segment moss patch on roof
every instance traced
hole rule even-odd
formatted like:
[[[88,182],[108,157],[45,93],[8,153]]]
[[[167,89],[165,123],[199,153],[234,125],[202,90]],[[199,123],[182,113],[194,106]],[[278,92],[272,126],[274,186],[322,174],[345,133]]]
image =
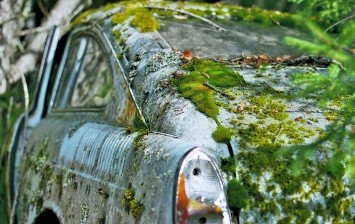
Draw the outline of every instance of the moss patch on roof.
[[[277,11],[266,10],[254,7],[252,8],[246,8],[236,5],[211,4],[207,3],[198,3],[186,2],[177,4],[165,2],[156,2],[148,5],[144,2],[136,2],[122,1],[124,2],[111,3],[99,8],[89,9],[83,12],[72,21],[71,27],[90,20],[93,14],[106,12],[118,7],[122,7],[123,11],[117,13],[112,16],[112,23],[114,24],[121,23],[129,18],[132,18],[131,25],[138,28],[140,32],[151,32],[159,29],[160,27],[156,17],[172,17],[177,14],[181,14],[177,10],[184,10],[187,12],[209,19],[222,21],[225,20],[234,20],[249,21],[259,23],[266,25],[281,25],[290,27],[294,27],[298,26],[297,18],[294,15]]]
[[[259,72],[255,68],[252,72],[248,71],[248,77],[243,74],[246,80],[257,80],[245,86],[236,86],[224,91],[234,98],[228,98],[217,95],[214,95],[218,105],[226,110],[223,113],[224,121],[237,139],[239,144],[238,151],[234,160],[230,159],[223,160],[223,169],[228,175],[237,172],[237,179],[245,188],[249,196],[250,205],[248,209],[242,209],[241,216],[246,220],[252,216],[259,221],[263,219],[263,223],[292,223],[327,222],[336,221],[342,223],[351,222],[354,217],[353,208],[355,196],[348,192],[351,188],[344,176],[344,163],[335,163],[332,159],[335,153],[336,161],[344,161],[344,155],[336,144],[330,143],[319,148],[314,156],[306,156],[310,151],[297,149],[302,145],[310,142],[323,134],[322,130],[318,128],[319,122],[324,122],[328,115],[323,113],[322,121],[315,118],[311,119],[316,113],[319,119],[320,111],[316,109],[312,116],[304,106],[309,109],[312,103],[310,99],[291,101],[287,102],[290,98],[287,92],[274,91],[270,86],[263,82],[275,76],[281,79],[275,70],[267,69],[272,73],[272,77],[259,78],[254,76]],[[289,111],[298,102],[305,111]],[[292,113],[300,114],[304,117],[298,116],[290,115]],[[226,114],[232,114],[228,120]]]
[[[219,109],[213,96],[217,92],[208,85],[218,88],[219,87],[230,87],[239,85],[243,85],[245,82],[242,76],[233,72],[233,71],[222,64],[218,62],[216,62],[206,59],[194,59],[182,68],[189,72],[176,82],[177,87],[179,92],[186,98],[191,100],[197,108],[199,110],[219,123],[217,117],[219,114]]]
[[[217,142],[228,143],[231,137],[231,132],[220,124],[217,117],[219,114],[219,110],[214,96],[217,92],[217,88],[231,87],[245,84],[245,80],[242,76],[220,63],[207,59],[196,59],[196,57],[182,67],[189,73],[184,76],[174,81],[174,83],[177,87],[178,91],[182,94],[182,96],[190,100],[195,105],[197,109],[211,118],[216,122],[218,126],[217,130],[213,133],[213,137]]]
[[[235,5],[217,4],[184,2],[178,4],[177,9],[182,9],[194,14],[213,20],[221,21],[226,20],[230,20],[247,21],[259,23],[266,25],[278,25],[290,27],[297,27],[299,24],[295,15],[278,11],[274,11],[262,9],[256,7],[246,8],[241,6]]]
[[[152,32],[159,29],[159,23],[149,10],[143,7],[135,7],[131,8],[127,8],[122,12],[116,13],[116,14],[112,16],[112,24],[115,25],[121,23],[122,23],[128,19],[128,18],[132,18],[131,23],[132,26],[137,27],[140,32]]]

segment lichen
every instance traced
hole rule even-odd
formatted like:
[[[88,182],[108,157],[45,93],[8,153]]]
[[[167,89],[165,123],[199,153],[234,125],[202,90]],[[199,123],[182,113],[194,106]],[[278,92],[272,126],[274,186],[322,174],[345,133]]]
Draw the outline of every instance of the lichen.
[[[148,74],[156,71],[169,65],[181,65],[181,54],[178,52],[176,52],[168,50],[161,50],[163,51],[158,51],[149,61],[146,67],[146,74]]]
[[[135,191],[130,184],[124,193],[122,201],[122,204],[125,210],[136,219],[139,219],[141,215],[144,210],[144,205],[142,201],[143,197],[139,200],[138,201],[135,197]]]
[[[58,191],[58,196],[60,200],[63,192],[63,173],[61,172],[57,174],[56,174],[53,179],[54,183],[57,185]]]
[[[81,215],[80,224],[85,224],[87,222],[89,214],[89,207],[87,203],[84,203],[80,205],[81,211]]]
[[[132,146],[135,151],[139,150],[144,144],[142,142],[143,137],[149,133],[149,130],[146,124],[141,118],[139,114],[137,114],[131,126],[128,126],[126,129],[126,133],[129,134],[134,133],[136,132],[137,134],[133,141],[133,146]]]
[[[143,7],[134,7],[132,6],[125,9],[124,12],[119,12],[112,16],[112,24],[114,25],[122,23],[128,19],[132,17],[130,24],[135,27],[141,32],[152,32],[159,29],[160,27],[159,23],[156,19],[148,9]]]
[[[89,9],[81,13],[80,14],[80,15],[75,18],[70,25],[72,27],[76,26],[81,23],[88,22],[91,15],[99,11],[99,9],[95,9],[95,8],[93,9]]]

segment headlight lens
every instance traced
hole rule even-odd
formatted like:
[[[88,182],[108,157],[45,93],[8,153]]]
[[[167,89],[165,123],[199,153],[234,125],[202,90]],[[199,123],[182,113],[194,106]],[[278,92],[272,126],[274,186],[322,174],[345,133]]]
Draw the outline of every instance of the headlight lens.
[[[230,214],[227,207],[226,197],[220,174],[215,163],[204,153],[199,149],[194,149],[185,157],[181,165],[177,182],[176,203],[175,209],[176,223],[180,224],[191,223],[231,223],[230,218]]]

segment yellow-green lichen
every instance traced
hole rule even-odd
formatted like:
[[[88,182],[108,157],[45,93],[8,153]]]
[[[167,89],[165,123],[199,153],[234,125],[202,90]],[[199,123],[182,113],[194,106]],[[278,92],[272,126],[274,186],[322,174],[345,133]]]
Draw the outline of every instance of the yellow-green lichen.
[[[88,20],[92,14],[93,14],[99,11],[99,9],[95,8],[93,9],[89,9],[83,12],[72,21],[71,26],[72,27],[73,27],[81,23],[88,22]]]
[[[113,30],[112,33],[114,37],[118,40],[122,39],[121,38],[121,32],[118,30]]]
[[[139,200],[135,199],[135,191],[130,184],[124,193],[122,201],[122,204],[125,210],[136,219],[139,219],[141,215],[144,210],[144,206],[142,200],[143,199]]]
[[[152,32],[159,29],[160,27],[159,23],[156,19],[148,9],[143,7],[129,7],[123,12],[119,12],[112,16],[112,24],[115,25],[123,22],[132,17],[131,24],[131,25],[135,27],[141,32]]]
[[[136,151],[142,147],[144,145],[141,140],[143,139],[143,137],[149,133],[149,130],[147,126],[143,120],[141,118],[139,114],[138,113],[133,121],[132,125],[126,128],[126,133],[129,134],[136,132],[137,134],[133,141],[133,149]]]
[[[336,160],[332,161],[328,148],[318,148],[319,155],[304,156],[308,151],[299,152],[301,145],[315,138],[323,135],[323,131],[319,127],[318,119],[312,119],[311,115],[293,117],[288,110],[294,110],[287,107],[286,100],[290,99],[290,94],[283,92],[278,92],[265,83],[259,84],[250,84],[243,86],[237,86],[224,91],[231,95],[242,92],[233,101],[220,95],[214,95],[218,106],[226,109],[232,115],[229,122],[235,129],[229,128],[235,136],[239,143],[239,150],[234,160],[235,164],[230,165],[227,161],[223,161],[222,168],[229,176],[237,170],[236,176],[248,192],[251,209],[260,215],[265,222],[292,223],[305,223],[310,222],[319,216],[326,221],[330,221],[337,217],[343,217],[338,219],[345,222],[354,218],[350,214],[349,202],[345,200],[349,187],[342,178],[344,174],[345,166],[343,154],[337,153],[338,146],[332,145]],[[324,204],[318,206],[307,202],[314,199],[319,193],[324,199]],[[289,153],[280,153],[282,149],[291,145],[295,147],[284,150]],[[235,107],[234,112],[227,109],[231,104]],[[271,216],[277,220],[270,220]],[[283,219],[286,215],[288,218]]]

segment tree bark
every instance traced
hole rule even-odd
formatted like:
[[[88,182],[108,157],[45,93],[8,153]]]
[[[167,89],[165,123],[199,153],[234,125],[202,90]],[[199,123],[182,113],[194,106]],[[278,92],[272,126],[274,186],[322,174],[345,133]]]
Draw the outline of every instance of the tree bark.
[[[0,2],[0,94],[4,93],[10,85],[20,80],[21,76],[38,68],[39,58],[43,49],[48,32],[53,25],[58,25],[63,32],[67,28],[70,21],[86,4],[90,4],[90,1],[78,0],[73,0],[69,1],[63,0],[58,0],[47,16],[42,22],[40,27],[33,27],[34,13],[31,12],[32,6],[31,1],[21,0],[4,0]]]

